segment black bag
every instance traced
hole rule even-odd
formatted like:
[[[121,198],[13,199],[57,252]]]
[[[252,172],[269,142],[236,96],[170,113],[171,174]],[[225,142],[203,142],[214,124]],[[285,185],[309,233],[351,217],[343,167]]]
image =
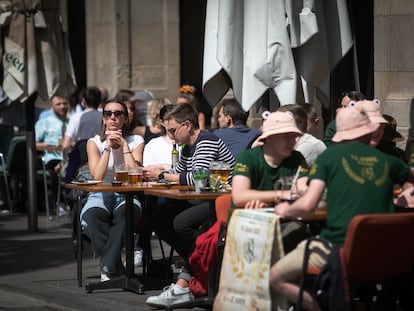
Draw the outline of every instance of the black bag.
[[[173,276],[173,270],[169,258],[163,258],[165,259],[151,260],[151,261],[148,268],[148,276],[155,278],[166,280],[172,280]]]
[[[331,252],[328,257],[327,263],[318,275],[315,282],[314,295],[322,311],[334,310],[337,311],[351,311],[351,305],[346,296],[346,286],[339,251],[342,246],[335,245],[331,248]]]
[[[286,254],[295,249],[298,244],[302,241],[311,237],[312,235],[308,229],[303,222],[297,221],[287,221],[280,224],[281,229],[281,233],[284,250],[285,254]]]

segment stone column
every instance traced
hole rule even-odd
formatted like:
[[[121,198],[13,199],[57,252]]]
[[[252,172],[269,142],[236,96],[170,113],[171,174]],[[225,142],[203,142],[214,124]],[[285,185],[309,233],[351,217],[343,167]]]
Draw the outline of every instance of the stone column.
[[[111,97],[120,89],[143,90],[151,90],[155,96],[167,97],[174,101],[180,81],[179,60],[179,19],[178,0],[162,0],[158,1],[146,0],[85,0],[86,10],[87,64],[87,77],[88,85],[103,85],[107,87]]]
[[[409,133],[414,127],[414,42],[412,34],[414,27],[414,1],[410,0],[400,0],[396,1],[382,0],[376,0],[374,3],[374,46],[375,52],[374,57],[375,67],[374,69],[375,97],[382,101],[384,108],[384,113],[391,115],[397,120],[398,126],[398,130],[407,138]],[[404,149],[406,141],[404,141],[398,145]]]

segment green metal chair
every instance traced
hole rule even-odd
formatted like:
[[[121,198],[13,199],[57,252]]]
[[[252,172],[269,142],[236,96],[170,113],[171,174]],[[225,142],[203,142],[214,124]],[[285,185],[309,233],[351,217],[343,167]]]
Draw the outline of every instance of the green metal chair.
[[[6,194],[10,210],[11,212],[18,201],[18,192],[19,184],[25,180],[27,175],[27,164],[26,137],[19,135],[12,138],[6,158],[3,153],[0,153],[0,175],[3,175],[5,186]],[[48,185],[50,182],[50,177],[49,173],[46,169],[44,160],[42,156],[38,156],[36,166],[36,174],[43,184],[43,188],[46,213],[49,220],[51,219],[50,213],[49,194]],[[60,199],[59,194],[57,199]],[[58,216],[58,209],[57,214]]]

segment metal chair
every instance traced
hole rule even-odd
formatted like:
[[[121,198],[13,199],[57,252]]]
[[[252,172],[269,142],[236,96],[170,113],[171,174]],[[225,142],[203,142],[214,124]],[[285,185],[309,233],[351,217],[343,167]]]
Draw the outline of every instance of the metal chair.
[[[4,189],[8,206],[8,207],[11,213],[13,210],[13,208],[10,195],[9,183],[8,182],[8,172],[7,167],[3,153],[0,152],[0,171],[2,172],[4,179]]]
[[[4,179],[6,194],[10,210],[12,210],[18,198],[17,194],[20,182],[25,181],[27,173],[26,165],[27,161],[26,146],[26,136],[14,136],[12,140],[6,157],[0,152],[0,174],[3,174]],[[50,182],[50,177],[49,173],[46,169],[43,157],[39,156],[37,160],[36,169],[36,174],[42,181],[45,198],[45,206],[48,220],[50,218],[50,210],[48,185]],[[11,190],[13,190],[13,195],[11,195]]]

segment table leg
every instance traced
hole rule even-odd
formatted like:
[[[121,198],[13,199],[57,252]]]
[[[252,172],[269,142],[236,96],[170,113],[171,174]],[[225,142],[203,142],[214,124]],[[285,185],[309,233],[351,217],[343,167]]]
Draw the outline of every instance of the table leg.
[[[89,293],[95,290],[103,289],[120,288],[140,294],[144,294],[143,284],[140,281],[134,271],[134,237],[133,200],[134,194],[130,192],[125,193],[126,205],[125,213],[126,221],[125,237],[126,249],[126,271],[124,275],[117,277],[105,282],[102,282],[86,284],[86,291]]]

